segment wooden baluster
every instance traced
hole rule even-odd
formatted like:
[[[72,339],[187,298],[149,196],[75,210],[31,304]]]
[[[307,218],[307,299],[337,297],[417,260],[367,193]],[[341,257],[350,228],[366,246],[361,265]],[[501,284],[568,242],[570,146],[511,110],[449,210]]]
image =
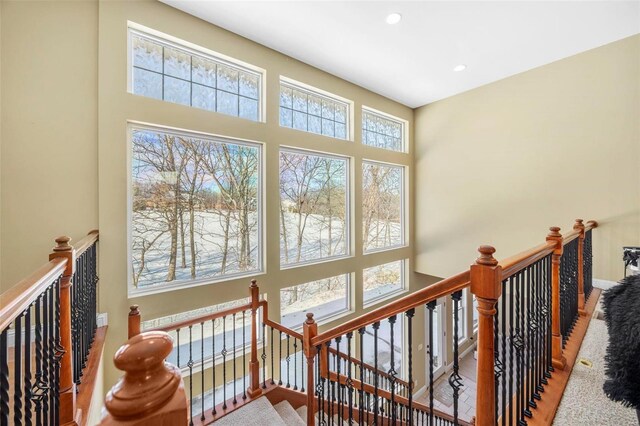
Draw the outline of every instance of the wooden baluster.
[[[100,424],[104,426],[120,425],[135,426],[170,425],[188,425],[188,407],[181,372],[176,366],[165,362],[166,357],[170,354],[173,348],[173,340],[166,332],[152,331],[139,334],[128,340],[115,354],[114,363],[117,368],[125,372],[124,376],[114,385],[105,398],[105,412]]]
[[[307,387],[306,391],[307,395],[307,418],[306,420],[308,425],[315,425],[315,394],[314,363],[316,355],[316,348],[311,343],[312,339],[318,334],[317,325],[313,318],[313,313],[306,313],[307,318],[303,326],[303,348],[305,356],[307,360]]]
[[[584,266],[583,262],[585,231],[585,226],[582,219],[577,219],[573,227],[574,230],[580,230],[580,234],[578,240],[578,311],[580,315],[584,316],[587,314],[585,310],[584,276]]]
[[[251,309],[251,344],[250,367],[250,384],[247,390],[250,397],[254,398],[260,395],[262,392],[260,385],[258,353],[257,345],[258,337],[258,330],[257,315],[259,307],[259,289],[257,285],[257,281],[253,279],[250,285]]]
[[[566,361],[562,353],[562,336],[560,330],[560,264],[563,251],[563,238],[558,227],[550,227],[550,231],[546,238],[547,241],[553,241],[556,243],[552,257],[552,303],[551,307],[552,317],[552,364],[554,368],[565,369]]]
[[[492,426],[496,425],[495,370],[494,333],[494,316],[497,312],[495,306],[501,294],[501,281],[502,269],[493,255],[495,248],[488,246],[481,246],[479,249],[480,255],[470,269],[471,287],[472,293],[476,295],[477,303],[477,309],[479,313],[477,348],[477,377],[476,426]]]
[[[130,305],[130,311],[128,315],[128,340],[135,336],[140,334],[141,330],[141,318],[138,305]]]
[[[81,419],[76,418],[76,392],[73,374],[73,358],[72,341],[71,318],[71,294],[72,278],[75,271],[76,261],[76,253],[74,248],[69,243],[72,238],[65,236],[61,236],[55,240],[56,245],[53,249],[53,253],[49,254],[49,261],[58,258],[63,258],[67,259],[66,268],[61,278],[60,285],[60,346],[64,352],[60,361],[59,398],[60,409],[59,418],[60,425],[75,425],[81,423]]]

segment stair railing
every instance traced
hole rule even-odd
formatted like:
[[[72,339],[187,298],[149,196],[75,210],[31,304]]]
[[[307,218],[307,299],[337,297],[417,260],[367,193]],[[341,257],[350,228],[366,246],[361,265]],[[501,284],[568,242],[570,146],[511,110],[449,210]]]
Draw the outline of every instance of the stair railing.
[[[96,332],[97,292],[97,251],[98,231],[92,231],[78,243],[77,248],[70,246],[70,237],[58,237],[48,262],[0,296],[0,424],[61,424],[82,423],[81,413],[76,406],[77,385],[82,384],[82,377]]]

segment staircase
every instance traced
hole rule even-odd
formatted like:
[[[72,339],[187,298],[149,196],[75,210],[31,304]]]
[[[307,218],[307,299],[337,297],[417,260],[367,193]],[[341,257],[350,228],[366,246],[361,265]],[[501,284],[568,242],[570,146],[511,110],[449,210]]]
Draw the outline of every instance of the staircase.
[[[226,426],[235,426],[239,425],[252,426],[260,426],[264,425],[277,426],[303,426],[306,424],[307,406],[302,406],[296,410],[286,399],[274,405],[269,400],[266,396],[262,396],[234,411],[216,422],[217,425]]]

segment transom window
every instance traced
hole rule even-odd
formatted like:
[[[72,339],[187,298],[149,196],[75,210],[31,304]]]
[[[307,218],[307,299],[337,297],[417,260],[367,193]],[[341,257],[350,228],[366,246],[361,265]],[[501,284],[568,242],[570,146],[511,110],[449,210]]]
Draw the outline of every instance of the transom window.
[[[401,120],[380,112],[367,108],[363,108],[362,113],[362,140],[363,144],[388,150],[406,152],[405,141],[405,122]]]
[[[291,328],[299,328],[303,325],[307,312],[313,312],[315,320],[321,320],[349,310],[350,306],[349,299],[349,290],[350,274],[345,274],[280,289],[281,321],[284,326]]]
[[[369,268],[363,270],[363,301],[365,305],[372,304],[399,293],[405,290],[405,259],[392,262]]]
[[[341,99],[336,96],[323,93],[316,89],[312,89],[290,81],[281,79],[280,84],[280,126],[346,140],[350,138],[349,137],[350,102]]]
[[[131,90],[135,94],[185,105],[256,121],[261,120],[261,99],[262,73],[221,59],[211,55],[200,53],[188,48],[130,28],[131,55]]]
[[[366,252],[402,246],[404,242],[404,167],[369,161],[363,161],[363,188],[362,199],[363,207],[362,222],[364,251]]]
[[[280,262],[283,266],[315,261],[348,255],[349,250],[349,233],[348,184],[349,160],[343,157],[293,150],[280,150]]]
[[[130,250],[130,279],[133,289],[141,290],[149,287],[206,282],[258,272],[262,269],[261,238],[261,147],[257,144],[206,136],[181,133],[150,127],[132,127],[131,131]]]

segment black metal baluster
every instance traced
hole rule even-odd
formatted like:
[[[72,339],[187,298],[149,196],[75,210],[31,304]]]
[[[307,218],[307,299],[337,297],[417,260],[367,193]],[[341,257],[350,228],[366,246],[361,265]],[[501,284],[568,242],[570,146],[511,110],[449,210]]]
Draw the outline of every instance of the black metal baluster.
[[[374,425],[378,424],[379,403],[378,384],[378,373],[379,369],[378,360],[378,331],[380,326],[380,322],[377,322],[372,325],[374,332],[374,337],[373,335],[374,343],[374,363],[375,371],[373,372],[374,378]]]
[[[216,334],[215,329],[216,323],[216,319],[211,319],[212,325],[212,415],[217,415],[216,404],[216,359],[215,340]]]
[[[266,351],[266,326],[264,322],[262,324],[262,352],[261,356],[262,362],[262,367],[263,383],[262,388],[266,390],[266,356],[267,358]]]
[[[227,409],[226,387],[227,382],[226,377],[226,357],[227,353],[226,340],[226,316],[223,316],[222,319],[223,329],[222,333],[223,337],[223,345],[221,353],[222,357],[223,371],[223,379],[222,383],[223,393],[223,404],[222,408],[225,410]]]
[[[551,378],[551,374],[554,370],[552,362],[553,358],[552,353],[552,341],[553,337],[552,332],[552,275],[553,263],[552,256],[549,254],[547,262],[547,313],[548,311],[547,320],[547,371],[545,375],[547,379]]]
[[[496,420],[498,419],[499,403],[499,398],[500,382],[502,371],[502,361],[500,357],[499,344],[500,316],[499,302],[497,302],[495,306],[495,313],[493,317],[494,333],[494,381],[495,385],[494,394],[494,411]]]
[[[56,403],[56,388],[58,384],[55,379],[55,372],[57,361],[56,355],[54,323],[55,297],[55,288],[53,285],[49,287],[48,306],[48,319],[46,323],[49,325],[48,330],[48,337],[49,341],[48,345],[49,353],[48,357],[49,361],[49,375],[48,379],[49,387],[49,423],[54,425],[57,420]]]
[[[0,335],[0,411],[0,426],[9,426],[9,373],[8,359],[9,357],[7,333],[8,335],[8,329],[3,329]]]
[[[296,390],[298,389],[297,382],[297,338],[293,337],[293,357],[294,369],[293,367],[294,375],[294,384],[293,389]]]
[[[516,420],[520,426],[522,416],[521,411],[522,407],[521,400],[521,382],[522,350],[522,337],[520,333],[520,291],[521,271],[516,276],[514,281],[515,295],[515,334],[513,344],[516,349]]]
[[[504,280],[502,283],[501,305],[502,321],[502,330],[501,328],[502,336],[502,343],[500,359],[502,360],[502,369],[501,374],[502,382],[501,387],[502,407],[501,414],[503,426],[506,426],[506,410],[508,402],[507,397],[507,345],[506,341],[507,337],[506,327],[507,321],[507,284]],[[496,399],[496,405],[498,402]]]
[[[336,347],[336,354],[334,354],[335,365],[336,369],[336,382],[337,394],[336,398],[337,402],[337,422],[340,426],[342,423],[342,412],[343,404],[341,392],[341,368],[340,350],[341,336],[335,337]]]
[[[508,425],[514,425],[513,411],[514,412],[512,405],[514,392],[513,388],[514,364],[514,354],[515,338],[513,324],[515,320],[514,315],[514,281],[513,276],[508,278],[509,294],[509,334],[510,338],[509,345],[509,372],[508,376],[509,384],[509,411],[508,409],[509,418]]]
[[[527,425],[525,418],[527,409],[526,400],[526,383],[525,379],[526,371],[526,334],[526,330],[525,317],[526,313],[525,306],[526,297],[525,290],[525,272],[521,271],[519,278],[520,308],[520,314],[518,317],[521,342],[519,364],[520,362],[520,404],[521,410],[520,417],[521,415],[520,425]]]
[[[54,397],[55,417],[57,420],[60,416],[59,397],[60,371],[61,359],[65,352],[65,348],[61,347],[60,332],[60,278],[54,284],[55,301],[54,328],[55,337],[56,359],[54,367],[54,381],[55,385],[54,389],[55,399]]]
[[[278,385],[282,385],[283,384],[282,377],[282,331],[279,331],[279,349],[278,353],[279,353],[278,359],[279,363],[278,362],[279,368],[279,376]]]
[[[408,349],[408,377],[409,389],[407,390],[408,404],[408,421],[409,425],[413,425],[413,382],[412,349],[412,332],[413,334],[412,325],[412,321],[415,314],[415,309],[412,308],[405,313],[405,315],[407,318],[407,327]]]
[[[234,312],[232,316],[232,334],[233,354],[232,352],[233,360],[233,369],[232,367],[233,375],[233,404],[237,404],[237,388],[236,384],[237,380],[236,364],[236,330],[237,332],[236,325],[236,313]]]
[[[316,360],[315,364],[316,368],[316,393],[318,400],[318,417],[320,425],[325,425],[324,417],[325,409],[324,403],[325,397],[325,379],[322,374],[321,359],[322,349],[322,345],[316,345]]]
[[[43,423],[47,424],[49,417],[49,406],[50,396],[52,392],[49,372],[51,360],[51,353],[49,343],[50,342],[49,333],[50,324],[48,323],[49,319],[50,297],[50,293],[49,289],[45,289],[42,298],[42,320],[43,324],[42,337],[42,347],[43,359],[41,381],[43,389],[42,408],[42,413]]]
[[[189,358],[188,362],[189,374],[189,413],[193,413],[193,368],[194,362],[193,364],[192,343],[192,325],[189,325]],[[192,416],[190,414],[189,419],[189,425],[192,426],[193,424]]]
[[[24,404],[25,424],[28,426],[32,426],[32,415],[31,392],[32,383],[31,385],[31,307],[28,307],[24,314],[24,390]],[[20,382],[16,382],[16,387],[20,386]]]
[[[290,370],[291,372],[290,363],[290,338],[289,334],[286,334],[286,356],[285,360],[286,364],[286,373],[287,377],[286,388],[290,388]]]
[[[397,415],[396,411],[394,407],[395,403],[395,393],[397,373],[395,369],[395,356],[394,337],[395,325],[397,317],[394,315],[388,318],[390,331],[390,368],[388,372],[389,378],[389,384],[391,396],[390,401],[390,407],[392,411],[390,414],[392,423],[395,424],[397,419]]]
[[[23,312],[14,320],[14,399],[14,425],[18,426],[22,425],[22,420],[23,416],[22,409],[22,390],[21,386],[22,380],[21,376],[22,368],[22,322]]]
[[[270,338],[271,336],[270,343],[271,367],[271,375],[270,373],[271,379],[271,384],[273,385],[275,384],[274,379],[275,379],[274,360],[274,331],[273,327],[270,327]]]
[[[350,426],[353,422],[353,403],[354,405],[353,396],[353,384],[352,377],[351,348],[351,344],[353,335],[352,331],[346,334],[347,358],[349,361],[346,366],[347,378],[346,382],[348,395],[348,423]]]
[[[205,406],[204,408],[205,400],[205,384],[204,377],[205,366],[204,349],[204,327],[205,323],[201,321],[200,325],[201,329],[201,353],[200,364],[201,392],[201,414],[200,418],[203,422],[205,418]]]
[[[533,333],[532,306],[533,297],[532,290],[533,271],[530,265],[526,270],[527,274],[526,291],[527,296],[526,299],[527,325],[527,343],[526,347],[527,363],[527,370],[526,374],[527,382],[527,402],[525,414],[529,418],[533,416],[530,408],[535,408],[536,405],[533,399],[533,382],[532,378],[533,374],[533,358],[534,348]]]
[[[434,363],[433,356],[434,328],[433,324],[434,320],[434,311],[436,307],[436,300],[426,303],[426,306],[428,311],[429,333],[429,345],[428,349],[429,363],[429,413],[428,418],[430,426],[434,425]]]
[[[242,366],[243,374],[242,372],[243,380],[243,394],[242,399],[245,401],[247,397],[246,392],[247,387],[246,384],[246,332],[245,328],[246,326],[245,322],[246,316],[246,311],[243,310],[242,313]]]
[[[333,402],[335,397],[334,388],[334,384],[331,378],[330,346],[330,341],[325,343],[326,349],[326,355],[327,377],[327,420],[329,424],[333,424]]]
[[[459,337],[458,322],[459,317],[458,312],[459,303],[461,302],[462,292],[461,290],[452,294],[454,314],[454,325],[453,348],[453,367],[452,372],[449,378],[449,384],[453,390],[453,411],[454,423],[458,424],[459,395],[459,391],[463,384],[462,379],[459,374],[459,345],[458,341]]]
[[[301,374],[301,387],[300,389],[304,394],[305,390],[305,385],[306,371],[305,371],[308,367],[306,362],[305,361],[303,341],[299,339],[301,351],[300,349]]]
[[[364,425],[364,385],[365,381],[364,374],[364,342],[365,328],[363,327],[358,329],[360,346],[359,351],[359,356],[360,360],[359,365],[359,376],[361,384],[359,391],[359,425]],[[366,409],[369,410],[369,407]]]

